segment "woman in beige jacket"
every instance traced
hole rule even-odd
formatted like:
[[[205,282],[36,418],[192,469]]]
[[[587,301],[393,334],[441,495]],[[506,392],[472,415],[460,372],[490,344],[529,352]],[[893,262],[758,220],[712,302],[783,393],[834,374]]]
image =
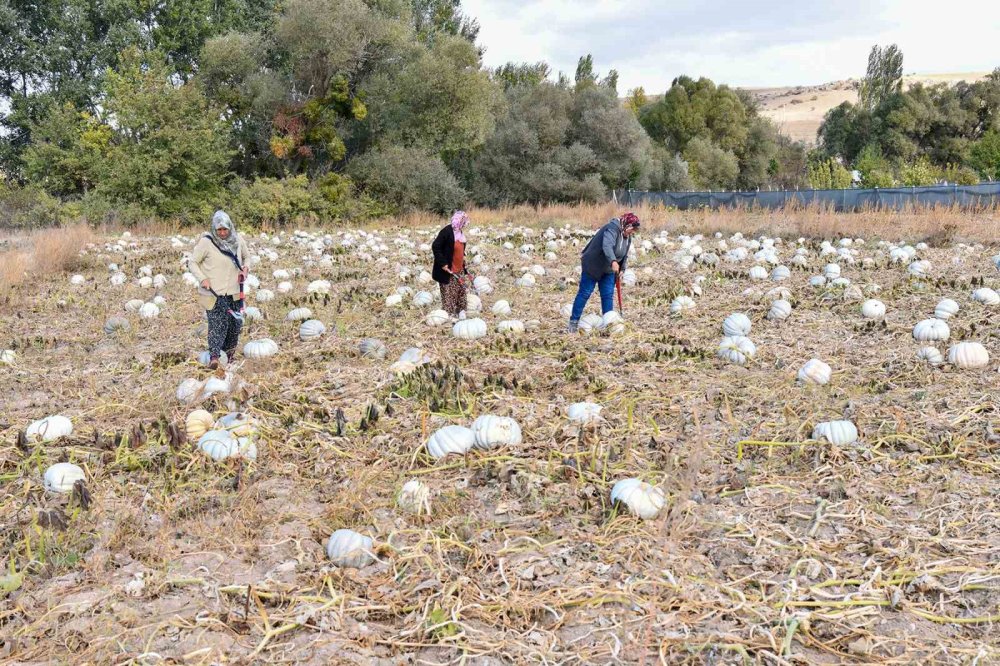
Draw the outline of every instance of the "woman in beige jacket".
[[[224,211],[219,210],[213,216],[210,233],[203,236],[196,244],[188,263],[189,270],[199,281],[199,302],[206,310],[208,322],[208,341],[211,369],[218,368],[221,354],[224,350],[229,361],[233,359],[242,327],[243,295],[243,282],[247,274],[245,260],[249,252],[246,244],[236,231],[231,219]]]

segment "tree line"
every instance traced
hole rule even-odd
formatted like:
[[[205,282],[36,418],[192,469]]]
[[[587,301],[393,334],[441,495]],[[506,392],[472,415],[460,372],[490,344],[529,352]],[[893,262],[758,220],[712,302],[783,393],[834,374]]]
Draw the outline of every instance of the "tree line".
[[[870,76],[872,104],[836,108],[824,123],[818,152],[786,138],[760,113],[750,94],[701,78],[678,77],[664,95],[649,100],[641,88],[620,96],[616,70],[600,75],[591,56],[582,56],[573,75],[552,72],[546,63],[511,63],[495,69],[483,67],[476,20],[464,14],[459,0],[180,0],[146,3],[117,0],[5,0],[0,10],[0,95],[5,103],[0,121],[0,215],[15,225],[46,224],[77,217],[128,222],[155,216],[189,221],[204,220],[214,208],[225,206],[246,223],[265,225],[323,219],[361,219],[416,209],[444,211],[473,203],[493,205],[601,200],[614,188],[685,190],[807,186],[818,173],[834,179],[846,165],[876,163],[864,173],[899,172],[893,159],[922,168],[919,158],[973,170],[990,163],[1000,75],[975,90],[989,110],[974,129],[961,120],[966,143],[931,142],[882,121],[913,96]],[[924,90],[932,109],[945,92]],[[917,148],[907,152],[901,137],[912,137]]]

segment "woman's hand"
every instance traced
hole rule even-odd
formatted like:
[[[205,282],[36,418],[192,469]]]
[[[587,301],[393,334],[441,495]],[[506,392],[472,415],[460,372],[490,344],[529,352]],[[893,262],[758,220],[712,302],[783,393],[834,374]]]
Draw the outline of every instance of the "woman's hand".
[[[211,290],[211,285],[210,280],[206,279],[201,282],[201,287],[207,290]]]
[[[453,272],[450,267],[450,266],[445,265],[444,267],[443,265],[443,270],[449,274],[453,274]]]
[[[611,268],[614,273],[618,273],[620,269],[619,263],[617,261],[613,261],[611,265]]]

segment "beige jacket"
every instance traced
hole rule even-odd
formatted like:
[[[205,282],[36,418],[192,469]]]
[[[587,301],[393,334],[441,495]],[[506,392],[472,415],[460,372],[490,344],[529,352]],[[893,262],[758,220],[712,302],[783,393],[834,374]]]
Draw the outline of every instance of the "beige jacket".
[[[200,283],[207,279],[217,295],[237,295],[239,291],[239,272],[230,258],[219,251],[208,237],[203,236],[196,244],[188,262],[188,268]],[[199,303],[207,310],[211,310],[215,305],[216,298],[208,291],[199,286]],[[246,266],[246,261],[249,251],[244,239],[241,235],[237,255],[241,265]]]

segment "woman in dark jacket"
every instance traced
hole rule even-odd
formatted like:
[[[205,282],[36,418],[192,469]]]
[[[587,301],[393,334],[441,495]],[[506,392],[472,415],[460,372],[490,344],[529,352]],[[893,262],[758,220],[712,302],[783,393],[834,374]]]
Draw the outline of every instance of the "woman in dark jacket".
[[[467,276],[464,258],[466,243],[464,228],[469,224],[469,218],[465,212],[458,211],[453,215],[450,225],[443,227],[432,244],[434,262],[432,270],[432,277],[440,286],[443,309],[453,316],[458,316],[461,311],[465,310],[467,302],[466,287],[462,276]]]
[[[582,252],[581,259],[582,269],[578,292],[574,302],[568,327],[568,332],[575,333],[578,329],[578,324],[586,304],[596,287],[599,287],[603,315],[614,309],[613,300],[614,290],[618,274],[624,269],[631,246],[631,237],[640,227],[640,221],[634,213],[628,212],[618,218],[614,218],[595,234]]]

